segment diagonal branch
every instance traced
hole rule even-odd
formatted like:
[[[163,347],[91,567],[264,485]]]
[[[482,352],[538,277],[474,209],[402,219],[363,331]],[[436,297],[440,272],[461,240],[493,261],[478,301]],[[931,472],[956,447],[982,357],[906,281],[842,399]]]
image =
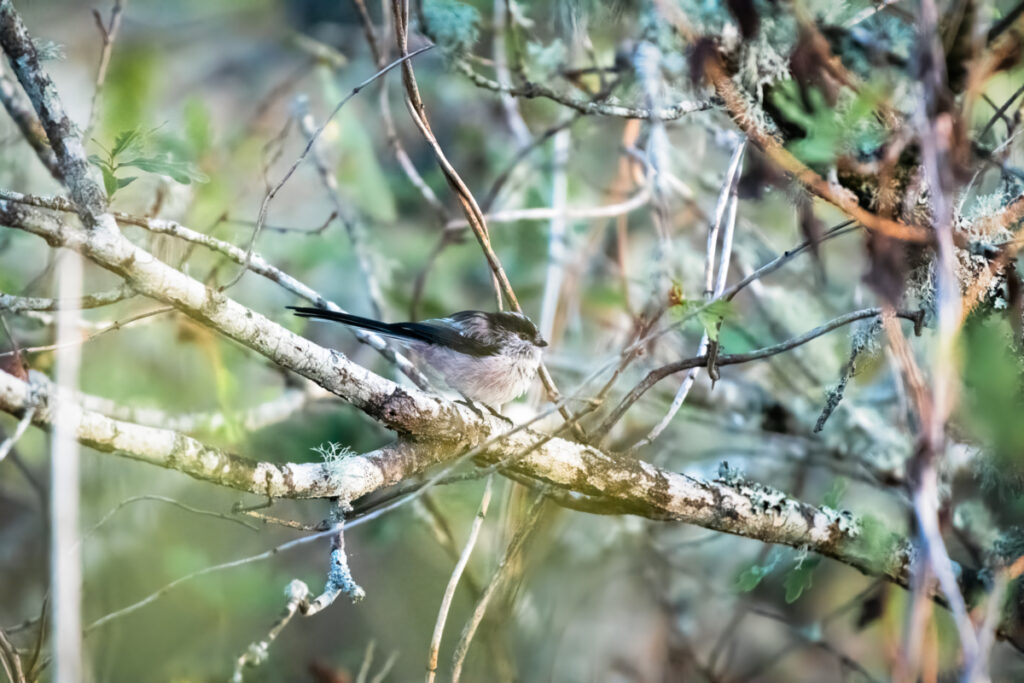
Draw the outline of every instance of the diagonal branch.
[[[42,128],[31,106],[23,100],[14,82],[5,73],[0,73],[0,100],[22,135],[35,152],[40,161],[58,182],[62,182],[63,177],[61,168],[53,151],[50,147],[45,132]]]
[[[169,220],[141,217],[115,212],[117,222],[139,226],[153,233],[167,234],[193,244],[198,244],[227,257],[239,264],[246,264],[246,250],[227,242],[189,228]],[[329,300],[301,281],[269,263],[264,257],[254,252],[249,259],[248,266],[249,270],[277,284],[286,290],[309,301],[314,305],[336,312],[346,312],[341,307]],[[381,337],[374,333],[361,330],[351,330],[358,340],[374,349],[394,364],[419,388],[427,389],[430,385],[425,376],[403,355],[395,350]],[[61,212],[74,212],[74,206],[66,200],[58,197],[41,197],[0,189],[0,199]]]
[[[500,261],[491,244],[485,217],[471,191],[447,158],[432,132],[420,94],[411,62],[406,58],[402,63],[403,82],[405,86],[407,108],[415,124],[430,146],[440,167],[461,205],[469,225],[477,239],[492,271],[499,307],[503,295],[513,310],[522,313],[522,308]],[[408,55],[409,8],[407,0],[396,0],[392,5],[397,46],[401,55]],[[542,362],[539,368],[538,375],[551,400],[557,402],[560,396],[553,380]],[[582,436],[582,430],[574,422],[574,430]],[[560,412],[568,420],[568,411],[563,408]]]
[[[255,461],[214,448],[174,430],[147,426],[119,420],[76,406],[76,416],[71,431],[82,444],[102,452],[111,453],[181,472],[198,479],[230,488],[273,498],[358,497],[396,483],[439,461],[447,451],[434,445],[421,443],[414,446],[401,440],[379,450],[329,463],[276,463]],[[57,401],[43,389],[37,389],[34,398],[31,385],[0,371],[0,410],[17,415],[26,414],[37,401],[30,421],[38,427],[52,429]]]
[[[907,579],[906,551],[872,553],[860,543],[860,522],[849,513],[808,505],[767,487],[726,477],[708,481],[668,471],[635,459],[603,453],[594,448],[522,429],[491,445],[479,458],[485,464],[504,462],[509,474],[525,476],[577,494],[602,499],[619,512],[690,523],[719,531],[797,547],[805,546],[866,572],[880,574],[904,585]],[[453,457],[457,450],[456,443],[400,440],[378,450],[325,463],[284,463],[258,462],[211,447],[177,432],[123,422],[81,408],[71,429],[82,444],[101,452],[112,453],[178,471],[210,483],[275,498],[333,497],[354,499],[403,480],[431,465]],[[30,407],[32,399],[29,384],[0,371],[0,410],[20,416]],[[31,421],[38,427],[53,428],[53,398],[37,392],[37,408]]]
[[[10,0],[0,0],[0,45],[7,56],[11,67],[36,110],[57,160],[63,181],[76,205],[83,222],[90,229],[99,228],[116,231],[116,225],[107,211],[107,198],[102,188],[90,175],[90,169],[81,139],[73,123],[66,113],[51,79],[42,67],[38,53],[25,26]]]

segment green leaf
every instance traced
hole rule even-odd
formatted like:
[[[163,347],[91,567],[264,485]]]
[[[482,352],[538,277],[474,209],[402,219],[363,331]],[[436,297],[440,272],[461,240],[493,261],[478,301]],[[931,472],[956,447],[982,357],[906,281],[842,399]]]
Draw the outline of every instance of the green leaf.
[[[813,574],[821,559],[820,557],[813,557],[805,559],[788,574],[784,582],[785,594],[785,600],[789,605],[799,599],[805,590],[809,589],[813,583]]]
[[[148,157],[140,157],[124,161],[119,165],[133,167],[151,173],[165,175],[182,184],[189,184],[193,182],[208,182],[208,177],[188,162],[175,160],[168,155],[164,154],[158,156]]]
[[[710,341],[717,342],[719,337],[719,326],[722,321],[722,317],[713,314],[706,310],[702,310],[697,315],[698,320],[704,328]]]
[[[773,103],[782,113],[785,118],[806,130],[806,136],[787,146],[792,153],[809,165],[832,163],[837,156],[855,151],[867,152],[876,148],[881,141],[879,126],[873,114],[883,99],[878,89],[869,86],[861,89],[855,98],[832,107],[818,88],[801,89],[794,81],[787,81],[778,85],[772,95]]]
[[[117,179],[117,189],[123,188],[127,186],[137,179],[136,175],[131,177]]]
[[[108,161],[95,154],[93,154],[88,156],[88,162],[93,165],[99,168],[110,168],[110,165]]]
[[[741,573],[737,579],[737,589],[743,592],[748,592],[757,587],[764,577],[768,575],[769,571],[765,571],[765,567],[758,565],[753,565]]]
[[[722,322],[733,314],[734,310],[732,302],[724,300],[718,300],[708,303],[702,300],[684,300],[673,307],[680,309],[684,316],[695,316],[698,321],[704,328],[710,340],[717,342],[719,337],[719,329]],[[678,296],[677,290],[673,289],[670,293],[670,306],[674,296]]]
[[[735,310],[731,301],[720,299],[714,301],[707,305],[705,311],[719,318],[724,318],[732,316]]]
[[[833,508],[838,508],[841,499],[847,489],[848,483],[846,479],[842,477],[837,477],[833,481],[829,490],[825,495],[823,499],[823,505]]]
[[[737,578],[737,589],[743,592],[748,592],[757,587],[764,578],[773,572],[782,556],[782,551],[777,547],[773,547],[764,564],[754,564],[742,572]]]
[[[118,180],[115,176],[113,170],[107,165],[101,166],[101,170],[105,189],[108,199],[113,197],[118,188]]]
[[[111,159],[117,159],[118,156],[125,152],[138,147],[141,143],[145,135],[139,126],[128,130],[122,131],[116,136],[114,144],[110,152]]]

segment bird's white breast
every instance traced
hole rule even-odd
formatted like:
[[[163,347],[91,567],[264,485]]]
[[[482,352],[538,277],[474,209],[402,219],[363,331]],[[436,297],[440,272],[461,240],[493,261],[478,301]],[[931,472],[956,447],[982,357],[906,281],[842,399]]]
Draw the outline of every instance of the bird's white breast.
[[[521,352],[478,357],[470,357],[446,348],[431,345],[421,347],[418,352],[443,378],[451,388],[461,393],[467,398],[494,406],[499,406],[520,396],[528,389],[539,367],[541,352],[535,346]]]

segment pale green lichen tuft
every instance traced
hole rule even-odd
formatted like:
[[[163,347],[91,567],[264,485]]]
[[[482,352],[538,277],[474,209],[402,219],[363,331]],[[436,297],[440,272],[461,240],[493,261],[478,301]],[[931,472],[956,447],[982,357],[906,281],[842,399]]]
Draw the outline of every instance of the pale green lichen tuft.
[[[50,61],[64,61],[66,58],[66,53],[63,45],[50,40],[36,38],[32,40],[33,45],[37,53],[39,60],[43,62]]]
[[[451,60],[465,55],[479,39],[480,14],[475,7],[453,0],[428,0],[423,3],[424,32],[433,39],[444,55],[446,59]]]
[[[751,502],[752,511],[757,514],[764,514],[771,513],[780,514],[798,509],[801,505],[782,491],[758,482],[745,479],[741,473],[734,468],[729,467],[728,463],[723,461],[719,466],[718,475],[713,482],[732,487]]]
[[[857,374],[857,360],[862,354],[870,356],[876,355],[880,349],[878,337],[882,327],[881,317],[877,317],[868,321],[855,325],[851,333],[851,350],[848,362],[845,365],[838,382],[827,390],[825,403],[813,430],[816,434],[823,429],[826,422],[843,399],[849,379]]]
[[[328,442],[310,449],[319,454],[325,464],[329,466],[337,464],[355,454],[353,450],[348,446],[333,442]]]
[[[859,536],[862,530],[860,521],[851,511],[838,509],[823,505],[820,508],[821,513],[826,516],[827,523],[830,528],[835,528],[846,537],[855,538]]]

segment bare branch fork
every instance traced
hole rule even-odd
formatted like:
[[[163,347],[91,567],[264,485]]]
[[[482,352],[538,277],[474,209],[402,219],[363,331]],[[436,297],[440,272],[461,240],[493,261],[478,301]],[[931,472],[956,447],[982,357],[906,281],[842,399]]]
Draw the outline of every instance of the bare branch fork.
[[[290,581],[285,590],[287,602],[282,614],[272,627],[265,639],[252,643],[237,660],[232,680],[239,683],[243,680],[243,668],[255,667],[265,662],[269,655],[269,646],[298,612],[305,616],[312,616],[326,609],[343,593],[348,594],[354,603],[365,597],[365,591],[354,581],[349,568],[344,546],[345,515],[352,507],[345,499],[333,499],[331,503],[331,513],[328,520],[332,528],[330,561],[326,584],[322,593],[312,600],[308,599],[310,592],[306,584],[299,580]]]

